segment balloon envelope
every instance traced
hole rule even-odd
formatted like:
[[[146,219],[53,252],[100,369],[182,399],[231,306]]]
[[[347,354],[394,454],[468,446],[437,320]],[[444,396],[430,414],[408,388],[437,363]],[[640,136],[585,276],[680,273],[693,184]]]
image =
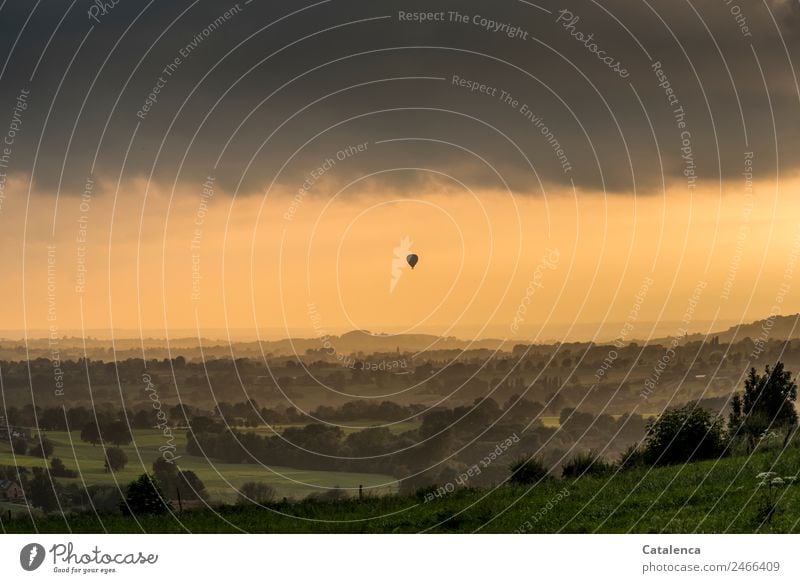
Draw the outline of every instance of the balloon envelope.
[[[416,265],[417,264],[419,259],[417,255],[415,254],[411,254],[407,256],[407,261],[413,270]]]

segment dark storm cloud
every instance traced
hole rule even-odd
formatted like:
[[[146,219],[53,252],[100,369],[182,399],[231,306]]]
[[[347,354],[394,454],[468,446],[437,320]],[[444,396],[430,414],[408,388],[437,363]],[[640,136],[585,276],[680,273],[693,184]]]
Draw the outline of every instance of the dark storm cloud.
[[[653,190],[664,182],[689,186],[693,182],[741,175],[745,151],[753,151],[759,176],[796,170],[798,163],[798,96],[790,58],[796,61],[800,13],[794,2],[639,0],[541,2],[495,1],[270,2],[120,2],[102,9],[92,2],[42,2],[33,13],[30,1],[8,1],[0,13],[0,54],[9,59],[0,84],[0,130],[13,118],[15,99],[24,89],[31,94],[11,156],[11,170],[33,173],[37,192],[80,191],[89,173],[107,177],[153,176],[162,183],[201,182],[211,173],[224,188],[261,192],[272,182],[293,189],[326,160],[336,159],[335,170],[323,179],[342,184],[376,172],[376,178],[360,183],[414,191],[438,175],[409,169],[426,168],[449,175],[470,188],[503,188],[504,181],[516,191],[537,193],[540,182],[622,192]],[[402,22],[399,13],[444,12],[444,21]],[[484,93],[453,85],[454,76],[488,86]],[[364,143],[369,147],[355,156],[341,155],[349,146]],[[467,21],[451,20],[451,10],[466,16]]]

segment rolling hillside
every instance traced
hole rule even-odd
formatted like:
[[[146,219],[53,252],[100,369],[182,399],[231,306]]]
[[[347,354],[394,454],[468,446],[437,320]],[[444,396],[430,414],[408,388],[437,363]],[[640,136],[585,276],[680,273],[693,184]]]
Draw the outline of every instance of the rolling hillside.
[[[184,512],[177,517],[140,516],[137,521],[119,516],[72,515],[65,517],[52,516],[32,522],[28,517],[3,522],[4,532],[63,532],[68,528],[75,532],[169,532],[352,533],[474,532],[501,533],[525,532],[542,533],[677,533],[800,532],[800,484],[788,485],[776,489],[777,509],[770,523],[764,522],[759,512],[766,490],[758,487],[757,473],[772,470],[783,476],[796,475],[800,466],[800,450],[795,445],[782,453],[778,449],[746,457],[733,457],[664,468],[630,470],[608,478],[556,479],[530,487],[502,486],[493,490],[456,490],[440,497],[402,496],[371,497],[327,502],[318,500],[270,505],[266,508],[228,506]]]

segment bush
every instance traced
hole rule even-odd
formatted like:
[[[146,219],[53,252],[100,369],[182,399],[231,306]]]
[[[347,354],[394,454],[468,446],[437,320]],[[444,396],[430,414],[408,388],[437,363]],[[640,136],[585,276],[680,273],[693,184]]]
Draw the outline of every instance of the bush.
[[[320,499],[328,501],[335,501],[345,499],[349,497],[347,491],[343,489],[337,485],[332,488],[325,491],[319,496]]]
[[[684,463],[692,461],[717,458],[723,453],[725,444],[722,419],[701,408],[695,403],[667,411],[658,418],[648,423],[648,433],[645,439],[644,456],[645,462],[651,465],[664,465]]]
[[[548,470],[542,461],[536,458],[530,459],[521,459],[513,463],[510,467],[511,475],[509,479],[509,483],[521,485],[530,485],[549,478]]]
[[[19,455],[25,455],[28,447],[27,441],[23,438],[17,438],[11,439],[11,447],[14,454]]]
[[[50,461],[50,472],[53,477],[72,478],[77,477],[77,472],[73,470],[68,469],[60,458],[54,458]]]
[[[49,439],[45,437],[41,437],[41,439],[37,442],[30,448],[29,455],[40,458],[45,459],[49,458],[53,454],[54,448],[52,443]]]
[[[153,476],[143,473],[140,477],[130,483],[127,488],[125,500],[120,506],[120,510],[125,514],[132,513],[136,515],[145,514],[151,514],[156,515],[165,513],[171,509],[169,502],[165,499],[158,484]]]
[[[245,504],[256,503],[263,504],[271,502],[275,497],[276,493],[273,487],[263,482],[247,482],[241,486],[237,502],[239,504]]]
[[[586,452],[577,454],[564,464],[562,468],[562,478],[568,478],[575,479],[586,476],[596,476],[594,477],[606,476],[613,473],[615,469],[615,465],[605,461],[597,455],[591,452]]]
[[[59,507],[58,496],[60,489],[60,484],[52,480],[42,468],[32,468],[33,476],[25,490],[25,494],[30,504],[37,508],[41,509],[45,512],[50,512],[55,510]]]
[[[345,490],[336,485],[332,488],[319,492],[313,492],[306,496],[305,500],[311,502],[334,502],[350,498]]]
[[[123,497],[119,489],[115,486],[93,486],[91,492],[91,497],[92,503],[97,512],[102,513],[111,513],[118,514],[121,506],[124,506]]]
[[[427,470],[415,475],[403,478],[399,482],[399,494],[402,496],[415,496],[422,498],[429,491],[436,489],[438,473],[434,470]],[[402,468],[404,474],[411,474],[409,470]]]
[[[633,444],[626,449],[622,454],[618,463],[620,470],[624,471],[643,466],[645,465],[645,461],[643,453],[637,444]]]
[[[123,470],[128,461],[128,457],[120,447],[108,447],[105,451],[105,461],[104,465],[106,473],[107,472]]]

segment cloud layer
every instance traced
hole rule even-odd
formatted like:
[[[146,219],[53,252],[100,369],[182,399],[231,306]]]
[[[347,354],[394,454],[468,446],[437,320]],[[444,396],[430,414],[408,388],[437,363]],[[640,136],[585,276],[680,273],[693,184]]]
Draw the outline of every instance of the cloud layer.
[[[369,145],[356,156],[346,156],[326,178],[324,194],[344,186],[348,192],[390,188],[394,194],[409,194],[433,180],[453,189],[492,188],[536,195],[551,185],[626,193],[652,193],[668,185],[739,178],[746,152],[754,152],[754,171],[767,178],[796,171],[798,163],[798,88],[793,63],[798,57],[800,14],[796,4],[777,0],[750,3],[702,0],[523,2],[268,2],[220,2],[120,3],[102,10],[87,1],[36,5],[21,0],[9,2],[0,12],[0,54],[8,54],[0,85],[0,131],[12,117],[21,91],[31,92],[10,157],[10,171],[31,175],[37,193],[70,195],[81,192],[88,176],[151,178],[168,187],[174,183],[200,184],[211,174],[227,192],[265,193],[271,185],[294,192],[328,160],[359,144]],[[423,23],[404,15],[434,14]]]

